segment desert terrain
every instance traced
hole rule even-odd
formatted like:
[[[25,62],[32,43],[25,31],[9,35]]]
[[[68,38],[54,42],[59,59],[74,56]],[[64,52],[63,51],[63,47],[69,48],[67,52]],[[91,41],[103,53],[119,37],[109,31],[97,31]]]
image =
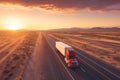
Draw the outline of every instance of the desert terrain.
[[[20,32],[16,31],[1,31],[0,34],[0,80],[21,80],[22,75],[24,71],[25,67],[30,55],[31,55],[34,49],[34,46],[38,35],[37,32],[34,32],[30,33],[32,32],[18,31]]]
[[[120,63],[120,32],[76,32],[70,31],[66,32],[62,31],[42,31],[44,32],[36,31],[0,31],[0,80],[50,80],[92,80],[119,80],[120,76],[119,77]],[[66,43],[72,46],[77,51],[78,48],[78,52],[76,52],[78,60],[80,65],[78,69],[74,70],[69,69],[66,64],[64,60],[62,55],[56,50],[55,46],[55,42],[59,40]],[[84,54],[84,52],[89,55],[93,56],[93,58]],[[80,54],[83,50],[82,55],[78,54],[79,52]],[[99,67],[100,64],[103,67]],[[85,57],[86,55],[86,59],[84,59]],[[94,57],[96,58],[94,61]],[[98,63],[96,62],[99,61]],[[104,62],[99,62],[102,61]]]

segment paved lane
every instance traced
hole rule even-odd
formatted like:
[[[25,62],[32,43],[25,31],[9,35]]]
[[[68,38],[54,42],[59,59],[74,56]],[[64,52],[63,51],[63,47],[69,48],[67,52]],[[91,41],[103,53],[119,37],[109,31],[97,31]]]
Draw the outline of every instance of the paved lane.
[[[67,71],[64,67],[63,65],[55,54],[55,53],[51,48],[47,42],[46,40],[40,32],[38,39],[38,41],[37,41],[35,50],[29,61],[23,77],[23,80],[74,80],[74,78],[72,78],[71,73],[70,75],[68,71],[67,73]]]

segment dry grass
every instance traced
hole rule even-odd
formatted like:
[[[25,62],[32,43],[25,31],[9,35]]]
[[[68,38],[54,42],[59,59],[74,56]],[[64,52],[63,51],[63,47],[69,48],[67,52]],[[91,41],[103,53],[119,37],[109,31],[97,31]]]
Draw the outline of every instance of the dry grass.
[[[1,80],[22,80],[22,75],[23,77],[24,70],[26,66],[26,64],[30,56],[33,52],[34,48],[38,35],[38,33],[36,32],[31,32],[33,33],[27,32],[26,31],[27,35],[19,46],[13,51],[11,55],[7,57],[7,58],[3,63],[1,67],[2,70],[0,71],[3,73],[0,73],[1,74],[0,77]],[[20,35],[22,36],[26,34],[21,34],[16,36],[20,36]],[[5,35],[8,36],[10,35]]]

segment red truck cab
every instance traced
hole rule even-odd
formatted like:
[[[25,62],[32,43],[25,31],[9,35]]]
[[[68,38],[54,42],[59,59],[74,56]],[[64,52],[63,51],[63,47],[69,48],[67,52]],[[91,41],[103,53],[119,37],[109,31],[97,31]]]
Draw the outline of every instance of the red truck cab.
[[[75,53],[73,49],[68,49],[66,48],[65,52],[66,50],[65,54],[66,52],[65,58],[65,62],[66,62],[68,67],[78,67],[78,61],[77,61]]]

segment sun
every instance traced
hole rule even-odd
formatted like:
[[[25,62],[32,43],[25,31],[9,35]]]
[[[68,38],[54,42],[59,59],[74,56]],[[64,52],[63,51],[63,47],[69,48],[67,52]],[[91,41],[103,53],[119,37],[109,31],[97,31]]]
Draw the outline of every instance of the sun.
[[[6,29],[13,30],[18,30],[22,28],[22,23],[19,19],[15,18],[8,18],[10,19],[6,19],[4,25]]]

